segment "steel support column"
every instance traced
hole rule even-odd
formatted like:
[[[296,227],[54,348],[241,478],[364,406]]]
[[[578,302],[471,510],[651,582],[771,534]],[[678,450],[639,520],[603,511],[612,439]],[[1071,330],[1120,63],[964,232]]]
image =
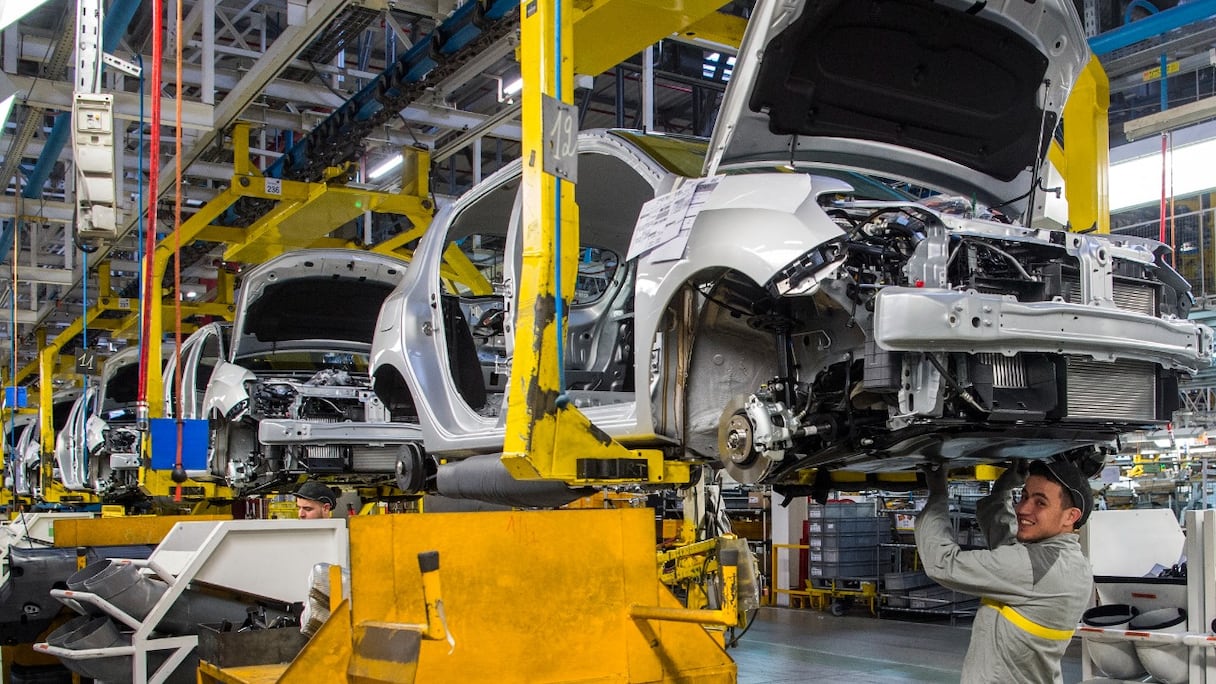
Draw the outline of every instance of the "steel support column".
[[[654,60],[654,45],[644,48],[642,55],[642,76],[640,85],[641,89],[641,128],[648,132],[655,132],[655,127]]]
[[[204,0],[201,4],[203,11],[201,17],[206,19],[202,22],[202,66],[201,99],[204,104],[215,105],[215,67],[216,63],[215,54],[216,41],[214,16],[216,11],[215,0]],[[192,34],[187,32],[187,36]]]

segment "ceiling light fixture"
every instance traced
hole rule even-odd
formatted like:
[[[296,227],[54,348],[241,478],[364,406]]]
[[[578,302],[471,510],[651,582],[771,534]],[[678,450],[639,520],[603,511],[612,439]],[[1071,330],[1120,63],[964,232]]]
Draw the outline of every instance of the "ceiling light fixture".
[[[46,2],[46,0],[6,0],[0,4],[0,30],[3,30]]]
[[[403,156],[399,154],[388,159],[372,169],[368,174],[369,180],[377,180],[402,165],[403,161]]]

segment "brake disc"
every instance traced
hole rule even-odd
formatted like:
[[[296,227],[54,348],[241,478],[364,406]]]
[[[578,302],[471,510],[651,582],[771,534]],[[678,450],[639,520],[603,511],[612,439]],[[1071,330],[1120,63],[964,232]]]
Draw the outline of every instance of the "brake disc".
[[[718,436],[718,448],[721,465],[733,479],[742,484],[752,484],[761,481],[768,473],[775,461],[779,460],[784,456],[784,452],[761,451],[755,445],[755,425],[747,413],[748,397],[742,396],[733,399],[727,404],[719,419]]]

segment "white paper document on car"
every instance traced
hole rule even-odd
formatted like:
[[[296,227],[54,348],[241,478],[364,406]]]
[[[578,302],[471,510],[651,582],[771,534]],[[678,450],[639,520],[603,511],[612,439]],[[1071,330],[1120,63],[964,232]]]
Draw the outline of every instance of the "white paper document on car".
[[[638,228],[633,237],[627,257],[631,259],[652,250],[650,261],[657,262],[676,260],[682,257],[692,226],[710,194],[717,186],[721,176],[690,180],[671,192],[649,201],[643,205],[638,221]]]

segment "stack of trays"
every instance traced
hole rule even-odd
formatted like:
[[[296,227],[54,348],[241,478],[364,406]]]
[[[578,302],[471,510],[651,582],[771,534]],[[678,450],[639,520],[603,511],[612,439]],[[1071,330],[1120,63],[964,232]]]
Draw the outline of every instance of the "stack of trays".
[[[892,520],[889,515],[876,516],[873,504],[830,504],[823,506],[812,506],[809,511],[808,564],[811,579],[863,579],[874,580],[892,568],[890,558],[880,552],[880,544],[890,541]]]

